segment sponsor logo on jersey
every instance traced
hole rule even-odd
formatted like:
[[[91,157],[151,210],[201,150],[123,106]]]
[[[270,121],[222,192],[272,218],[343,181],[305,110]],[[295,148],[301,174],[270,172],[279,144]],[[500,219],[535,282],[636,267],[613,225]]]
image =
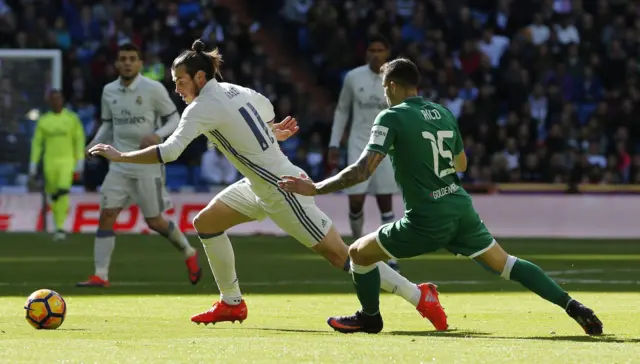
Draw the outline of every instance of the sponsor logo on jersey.
[[[369,144],[373,144],[383,146],[387,136],[388,130],[388,128],[380,125],[374,125],[371,130]]]
[[[132,115],[132,113],[127,109],[123,109],[120,116],[115,116],[113,117],[113,121],[114,125],[121,125],[140,124],[145,123],[146,119],[144,116],[138,116]]]
[[[434,191],[431,193],[431,197],[436,200],[447,195],[451,194],[456,192],[460,187],[454,183],[453,183],[448,186],[439,189]]]
[[[141,105],[142,105],[143,101],[141,96],[138,96],[136,99],[136,104]]]
[[[357,103],[359,108],[364,109],[371,109],[382,110],[387,108],[388,106],[385,100],[381,99],[381,98],[374,95],[371,95],[368,100],[359,100]]]

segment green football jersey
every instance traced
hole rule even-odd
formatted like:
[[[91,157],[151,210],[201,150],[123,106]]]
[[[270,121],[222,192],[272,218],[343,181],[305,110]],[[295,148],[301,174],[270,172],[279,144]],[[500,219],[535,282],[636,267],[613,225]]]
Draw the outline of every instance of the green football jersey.
[[[463,143],[455,118],[448,109],[441,105],[427,101],[420,97],[412,97],[399,104],[379,113],[373,125],[367,149],[390,155],[396,179],[401,190],[405,206],[405,214],[409,221],[420,221],[420,224],[436,225],[451,221],[472,209],[471,197],[462,187],[454,166],[454,157],[463,151]]]

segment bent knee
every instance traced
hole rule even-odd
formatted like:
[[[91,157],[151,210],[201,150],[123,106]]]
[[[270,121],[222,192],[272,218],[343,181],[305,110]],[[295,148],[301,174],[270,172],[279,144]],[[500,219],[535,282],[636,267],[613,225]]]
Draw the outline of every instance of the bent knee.
[[[224,223],[225,220],[216,215],[214,211],[205,209],[200,211],[193,219],[192,222],[195,230],[199,233],[217,233],[225,231],[228,227]]]
[[[193,218],[192,223],[192,224],[196,231],[200,230],[202,229],[201,224],[202,226],[204,218],[203,213],[203,211],[201,211]]]
[[[349,247],[349,257],[352,263],[359,265],[362,265],[367,264],[365,255],[360,252],[359,248],[358,243],[356,242]]]

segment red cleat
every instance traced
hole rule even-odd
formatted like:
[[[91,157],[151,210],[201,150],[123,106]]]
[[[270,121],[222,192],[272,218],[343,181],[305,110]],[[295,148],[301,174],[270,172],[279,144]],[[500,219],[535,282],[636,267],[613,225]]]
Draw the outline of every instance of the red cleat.
[[[191,317],[191,321],[198,324],[204,323],[205,325],[228,321],[234,322],[238,320],[241,324],[247,317],[248,311],[245,301],[243,299],[239,305],[229,305],[222,301],[215,302],[211,308],[203,313],[197,314]]]
[[[198,253],[196,252],[195,254],[185,260],[186,265],[188,270],[189,279],[193,285],[196,285],[200,279],[202,274],[202,270],[199,265],[198,258]]]
[[[109,287],[109,282],[108,280],[104,280],[97,276],[93,275],[89,277],[87,281],[81,282],[79,282],[75,285],[78,287],[98,287],[105,288]]]
[[[417,285],[421,292],[420,300],[416,308],[423,318],[427,318],[433,325],[437,331],[444,331],[448,329],[447,318],[443,308],[440,303],[438,297],[437,286],[432,283],[425,283]]]

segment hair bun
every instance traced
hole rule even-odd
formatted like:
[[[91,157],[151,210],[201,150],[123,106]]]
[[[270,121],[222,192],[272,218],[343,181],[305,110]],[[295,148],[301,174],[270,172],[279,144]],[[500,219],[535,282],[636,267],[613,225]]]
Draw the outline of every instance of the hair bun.
[[[197,41],[196,39],[192,45],[192,50],[196,52],[196,53],[200,53],[203,52],[205,47],[205,43],[198,39]]]

